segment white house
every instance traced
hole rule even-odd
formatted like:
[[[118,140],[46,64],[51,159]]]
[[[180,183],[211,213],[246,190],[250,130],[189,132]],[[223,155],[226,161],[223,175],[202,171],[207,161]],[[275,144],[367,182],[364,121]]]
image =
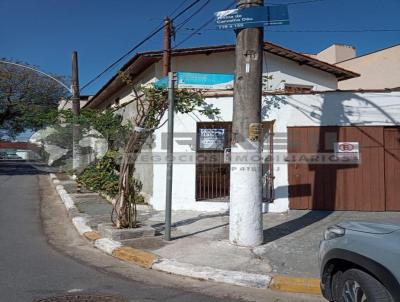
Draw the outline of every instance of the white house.
[[[265,123],[265,153],[283,158],[264,164],[264,211],[282,212],[290,209],[357,210],[373,211],[400,210],[400,201],[389,182],[396,181],[397,162],[398,144],[396,126],[400,119],[400,90],[356,91],[337,91],[338,82],[360,76],[353,72],[271,43],[264,43],[264,75],[273,76],[263,99],[263,119]],[[221,115],[216,121],[195,114],[175,115],[175,137],[174,150],[177,156],[174,166],[173,195],[173,209],[210,211],[227,210],[229,206],[229,179],[230,169],[229,160],[210,164],[193,160],[200,155],[213,154],[225,159],[228,153],[233,105],[233,91],[210,91],[207,98],[208,103],[221,109]],[[216,73],[234,73],[234,45],[217,46],[173,50],[172,71]],[[149,161],[141,161],[137,166],[136,174],[143,182],[143,189],[149,203],[156,209],[165,209],[166,165],[162,160],[153,160],[161,154],[165,154],[166,125],[155,132],[153,140],[143,153],[157,155]],[[132,104],[125,105],[134,98],[132,92],[116,74],[85,106],[92,108],[105,108],[111,106],[119,106],[119,110],[128,120],[133,111]],[[338,143],[354,142],[362,161],[354,164],[304,163],[288,163],[287,154],[298,154],[333,153]],[[162,51],[137,54],[120,70],[134,75],[138,84],[144,84],[161,78],[162,66]],[[218,148],[203,142],[211,138],[219,141]]]

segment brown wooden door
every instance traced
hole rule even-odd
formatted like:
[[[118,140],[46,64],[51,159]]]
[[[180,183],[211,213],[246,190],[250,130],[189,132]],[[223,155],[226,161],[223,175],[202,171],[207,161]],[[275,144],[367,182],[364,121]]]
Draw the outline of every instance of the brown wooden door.
[[[386,211],[400,211],[400,128],[387,128],[384,130],[385,146],[385,178],[386,200]]]
[[[359,142],[360,148],[361,160],[360,164],[326,164],[296,163],[288,165],[289,177],[289,197],[291,209],[338,210],[371,211],[385,211],[384,149],[383,127],[355,127],[298,127],[288,128],[288,152],[298,154],[333,153],[334,142]]]

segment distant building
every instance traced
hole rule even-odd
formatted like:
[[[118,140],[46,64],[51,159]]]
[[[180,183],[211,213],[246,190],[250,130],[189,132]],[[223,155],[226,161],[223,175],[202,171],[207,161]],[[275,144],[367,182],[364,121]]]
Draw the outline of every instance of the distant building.
[[[400,44],[359,56],[356,56],[356,50],[354,46],[334,44],[329,47],[316,54],[307,54],[308,56],[358,73],[361,76],[342,81],[338,83],[338,88],[342,90],[360,90],[383,89],[391,89],[400,87]]]
[[[360,77],[347,80],[339,83],[339,89],[347,90],[348,89],[390,89],[400,87],[400,44],[396,45],[357,57],[352,58],[336,63],[336,65],[356,72],[360,74]]]
[[[20,159],[29,160],[33,160],[39,158],[37,157],[38,147],[27,142],[16,142],[4,141],[0,141],[0,154],[1,158],[6,159],[8,158],[13,159],[17,159],[18,156]]]
[[[348,45],[338,44],[332,44],[332,45],[318,53],[319,54],[314,54],[308,55],[319,60],[324,61],[331,64],[335,64],[342,61],[354,58],[356,57],[356,48],[352,46]]]
[[[66,100],[64,99],[60,101],[58,106],[58,110],[65,110],[72,109],[72,101],[70,100]],[[80,107],[83,108],[92,97],[93,96],[86,96],[84,95],[80,97]]]

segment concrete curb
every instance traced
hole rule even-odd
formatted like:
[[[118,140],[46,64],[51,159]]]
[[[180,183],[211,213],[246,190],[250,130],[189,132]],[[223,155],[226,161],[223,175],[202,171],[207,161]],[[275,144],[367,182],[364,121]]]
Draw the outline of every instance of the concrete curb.
[[[55,174],[50,174],[50,179],[67,210],[70,216],[72,216],[72,222],[78,233],[93,243],[95,247],[107,254],[123,261],[137,265],[147,269],[151,269],[167,273],[188,277],[200,280],[209,280],[217,282],[246,287],[264,289],[268,288],[284,292],[311,294],[315,295],[320,294],[319,279],[296,278],[287,276],[278,276],[255,274],[238,271],[225,270],[204,266],[198,266],[186,263],[182,263],[172,259],[160,259],[158,255],[146,251],[123,246],[120,242],[101,237],[99,233],[93,230],[87,223],[89,218],[80,214],[73,200],[62,185]]]
[[[121,246],[113,250],[112,255],[117,258],[121,260],[135,264],[145,268],[153,268],[153,264],[158,260],[158,258],[155,254],[151,253],[141,250],[128,247]]]
[[[72,218],[72,221],[75,227],[80,234],[80,235],[84,235],[85,233],[89,233],[93,232],[93,229],[87,225],[87,219],[86,217],[78,216]]]
[[[272,280],[271,276],[258,274],[254,274],[235,271],[224,270],[203,266],[197,266],[190,264],[178,262],[174,260],[165,259],[157,263],[153,264],[152,268],[156,270],[178,275],[189,277],[202,280],[211,280],[217,282],[230,284],[247,287],[258,288],[267,288]]]
[[[320,283],[320,279],[308,278],[293,277],[287,276],[275,276],[270,284],[270,288],[276,290],[284,292],[299,293],[309,294],[316,295],[321,295]]]
[[[122,245],[120,242],[111,240],[107,238],[103,238],[96,240],[94,243],[95,247],[99,249],[107,254],[112,255],[114,250],[121,247]]]
[[[100,234],[92,229],[88,224],[88,217],[80,214],[72,198],[67,192],[55,174],[50,174],[50,179],[66,208],[74,226],[80,235],[84,236],[85,238],[93,243],[95,247],[107,254],[124,261],[138,265],[142,267],[149,268],[158,260],[158,256],[148,252],[124,246],[119,242],[106,238],[102,238]]]

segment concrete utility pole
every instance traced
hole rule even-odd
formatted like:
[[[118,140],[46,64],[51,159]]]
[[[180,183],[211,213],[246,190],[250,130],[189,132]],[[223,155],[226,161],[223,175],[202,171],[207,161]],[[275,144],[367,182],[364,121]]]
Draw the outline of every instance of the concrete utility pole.
[[[232,157],[230,183],[230,242],[235,245],[252,247],[262,244],[263,240],[262,201],[262,181],[261,148],[261,115],[262,81],[263,51],[263,28],[245,28],[237,30],[236,61],[232,134]],[[264,5],[264,0],[238,0],[237,8],[244,8]],[[247,162],[242,162],[245,157]]]
[[[78,55],[76,51],[73,51],[72,56],[72,75],[71,79],[72,101],[72,107],[73,113],[75,118],[79,117],[80,113],[80,91],[79,87],[78,64]],[[80,138],[80,128],[78,123],[74,123],[73,128],[73,170],[80,172],[81,164],[81,152],[79,144]]]

